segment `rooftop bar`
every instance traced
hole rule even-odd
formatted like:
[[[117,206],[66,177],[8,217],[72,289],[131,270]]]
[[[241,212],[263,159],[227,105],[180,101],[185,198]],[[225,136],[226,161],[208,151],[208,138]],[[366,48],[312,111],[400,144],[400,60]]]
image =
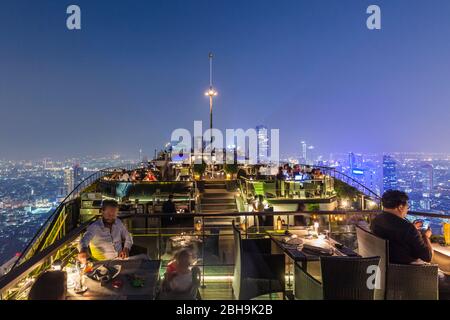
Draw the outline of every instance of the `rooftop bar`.
[[[184,295],[184,299],[436,299],[449,298],[439,296],[436,279],[438,270],[448,275],[450,271],[448,228],[450,216],[423,212],[410,212],[408,218],[411,222],[417,219],[429,223],[433,231],[433,261],[429,268],[400,267],[390,264],[383,249],[383,241],[367,231],[373,218],[382,212],[379,197],[364,189],[346,182],[330,169],[322,169],[320,178],[308,179],[278,179],[273,176],[258,176],[246,168],[244,174],[223,172],[216,167],[214,178],[200,175],[189,168],[179,167],[173,176],[178,180],[158,180],[158,171],[154,170],[155,181],[134,180],[122,181],[121,175],[136,176],[136,170],[143,170],[142,165],[134,168],[104,170],[90,177],[74,190],[42,227],[8,273],[0,277],[0,299],[27,299],[30,289],[38,276],[49,270],[64,270],[67,275],[67,300],[126,299],[169,299],[176,298],[163,294],[162,283],[166,272],[177,253],[186,248],[192,255],[192,270],[196,270],[195,287]],[[77,261],[78,243],[88,227],[101,216],[102,200],[113,199],[119,203],[119,218],[132,235],[134,243],[128,259],[108,261],[92,261],[92,268],[106,267],[115,272],[113,281],[101,283],[83,273]],[[362,279],[370,265],[379,266],[382,271],[381,284],[374,289],[364,287]],[[163,204],[172,196],[177,213],[163,213]],[[389,280],[395,276],[400,280],[394,285]],[[340,283],[337,278],[347,278],[347,284]],[[415,287],[410,283],[422,284],[422,289]],[[379,242],[380,246],[375,248],[370,245]],[[413,278],[400,278],[399,274]],[[259,211],[251,210],[260,205]]]

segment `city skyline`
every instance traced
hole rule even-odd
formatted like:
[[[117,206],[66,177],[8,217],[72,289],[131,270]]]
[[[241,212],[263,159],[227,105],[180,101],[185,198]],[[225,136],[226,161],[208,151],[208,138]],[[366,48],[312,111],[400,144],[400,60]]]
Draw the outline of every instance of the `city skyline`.
[[[224,4],[218,1],[199,1],[195,3],[129,1],[126,5],[110,4],[106,13],[101,2],[76,1],[83,11],[83,29],[74,33],[65,28],[65,10],[68,3],[21,1],[3,3],[4,10],[0,10],[0,27],[11,32],[1,34],[0,55],[0,107],[7,112],[0,133],[1,159],[33,159],[47,157],[115,153],[134,155],[142,148],[148,156],[170,139],[170,134],[174,128],[190,128],[193,121],[208,119],[208,102],[202,94],[208,85],[208,51],[215,51],[215,85],[220,93],[215,102],[215,122],[218,128],[254,128],[257,124],[280,129],[281,155],[300,153],[300,142],[304,140],[320,147],[321,154],[352,151],[368,153],[423,152],[446,153],[450,148],[449,139],[440,139],[450,134],[447,124],[450,98],[443,84],[450,80],[447,58],[450,46],[441,39],[448,35],[450,24],[444,13],[450,4],[439,0],[430,8],[422,1],[377,1],[383,13],[382,30],[370,31],[365,26],[367,1],[350,1],[343,5],[321,1],[284,1],[273,10],[269,10],[271,1]],[[403,19],[405,7],[414,18],[414,22]]]

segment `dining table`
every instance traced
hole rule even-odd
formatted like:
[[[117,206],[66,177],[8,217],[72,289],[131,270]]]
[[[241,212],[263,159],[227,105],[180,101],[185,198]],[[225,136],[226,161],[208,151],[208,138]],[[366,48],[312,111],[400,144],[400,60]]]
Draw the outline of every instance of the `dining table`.
[[[288,269],[288,280],[287,284],[289,288],[291,284],[290,278],[291,274],[290,266],[298,265],[305,271],[317,279],[321,278],[320,261],[320,256],[327,256],[360,257],[357,253],[347,246],[343,245],[329,237],[326,240],[322,234],[320,236],[312,234],[307,229],[300,229],[278,230],[272,230],[266,231],[277,251],[285,254],[288,259],[292,263],[287,263]],[[300,239],[302,245],[293,244],[286,241],[293,238]]]
[[[321,256],[339,256],[360,257],[357,253],[350,248],[336,241],[331,238],[325,239],[321,236],[312,235],[308,234],[302,230],[291,230],[287,231],[277,231],[267,232],[270,238],[277,247],[291,259],[296,262],[306,263],[309,261],[319,261]],[[301,239],[302,246],[291,244],[286,240],[294,238]],[[318,250],[325,245],[331,250]]]
[[[173,254],[181,249],[188,248],[192,250],[194,256],[198,256],[202,249],[203,239],[199,235],[193,234],[183,234],[170,237],[165,252]]]
[[[115,278],[103,283],[84,275],[84,284],[87,290],[83,293],[76,293],[73,287],[68,289],[67,296],[67,300],[155,300],[160,277],[161,260],[151,260],[146,257],[140,256],[124,259],[119,259],[94,262],[94,268],[101,266],[110,266],[121,270]],[[133,280],[139,278],[138,285]],[[117,282],[122,285],[117,286]],[[68,278],[71,276],[68,273]]]
[[[446,246],[438,243],[432,243],[432,247],[434,252],[432,262],[433,263],[438,265],[440,270],[445,273],[445,274],[450,275],[450,246]]]

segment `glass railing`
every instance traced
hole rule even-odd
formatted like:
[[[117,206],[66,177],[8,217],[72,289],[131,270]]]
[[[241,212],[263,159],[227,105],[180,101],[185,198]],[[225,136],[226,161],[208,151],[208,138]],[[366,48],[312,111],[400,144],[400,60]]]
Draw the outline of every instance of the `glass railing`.
[[[332,167],[318,166],[310,166],[299,164],[303,168],[309,167],[310,170],[319,170],[321,174],[321,178],[302,179],[303,175],[294,175],[286,180],[286,179],[277,180],[274,175],[261,175],[257,174],[251,170],[246,170],[248,171],[245,177],[239,177],[242,182],[242,186],[248,193],[255,194],[265,193],[272,197],[289,198],[287,199],[298,198],[322,198],[334,196],[338,194],[337,190],[339,181],[347,186],[352,188],[369,199],[379,206],[380,198],[378,194],[355,179],[339,171]],[[246,183],[243,181],[251,181]],[[297,177],[301,180],[296,180]]]
[[[272,179],[258,180],[251,178],[241,178],[240,181],[241,187],[247,197],[252,197],[262,195],[269,199],[321,199],[336,196],[334,189],[334,182],[332,178],[326,175],[323,179],[312,179],[300,181],[292,180],[282,180]]]
[[[195,263],[202,270],[202,283],[207,288],[209,282],[224,282],[231,283],[234,269],[234,262],[233,223],[240,227],[243,237],[248,238],[267,237],[271,232],[281,233],[298,228],[312,229],[317,227],[319,233],[325,233],[338,242],[353,250],[357,249],[355,226],[363,224],[370,225],[371,219],[381,211],[342,211],[322,212],[317,212],[238,213],[208,214],[180,214],[172,215],[150,214],[123,214],[122,220],[133,235],[136,253],[146,253],[150,259],[162,261],[161,275],[168,263],[173,259],[175,252],[182,248],[188,248],[192,251]],[[57,239],[0,279],[0,298],[5,299],[25,299],[28,291],[36,277],[44,271],[49,269],[55,260],[61,260],[63,265],[73,263],[77,252],[76,247],[79,239],[89,222],[67,233],[63,238]],[[415,212],[410,212],[410,219],[421,219],[427,221],[434,221],[435,237],[433,241],[442,242],[442,228],[444,223],[449,223],[450,216]],[[291,276],[287,271],[286,276]]]

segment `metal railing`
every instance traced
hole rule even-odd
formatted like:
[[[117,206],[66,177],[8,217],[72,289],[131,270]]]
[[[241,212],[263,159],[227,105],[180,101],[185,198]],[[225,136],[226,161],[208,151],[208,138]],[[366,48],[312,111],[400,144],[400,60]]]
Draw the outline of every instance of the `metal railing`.
[[[318,166],[314,166],[314,168],[318,168],[319,169],[325,174],[341,181],[355,188],[362,193],[367,196],[371,198],[375,201],[380,201],[381,199],[379,195],[375,192],[355,179],[342,172],[339,171],[332,167]]]

